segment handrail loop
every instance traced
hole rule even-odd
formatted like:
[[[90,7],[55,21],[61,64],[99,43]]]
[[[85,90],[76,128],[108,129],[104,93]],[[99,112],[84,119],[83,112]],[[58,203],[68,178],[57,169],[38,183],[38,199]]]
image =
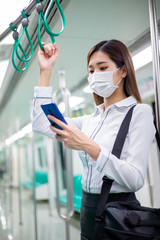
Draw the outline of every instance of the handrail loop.
[[[25,14],[25,10],[24,8],[21,12],[21,13],[23,17],[22,23],[23,29],[21,34],[19,38],[19,34],[17,31],[17,27],[14,28],[11,22],[10,25],[9,23],[10,28],[13,32],[13,37],[15,41],[14,44],[12,56],[12,61],[13,65],[17,71],[25,71],[28,66],[28,61],[32,58],[34,50],[32,42],[27,28],[29,23],[28,17],[32,14],[29,13]],[[59,2],[59,0],[55,0],[55,4],[56,4],[58,10],[61,18],[62,26],[61,31],[57,33],[52,32],[47,22],[47,19],[49,11],[54,1],[54,0],[50,0],[50,2],[45,14],[44,16],[43,11],[43,3],[42,5],[43,0],[35,0],[37,4],[36,8],[39,15],[38,24],[38,42],[40,47],[44,52],[44,47],[41,41],[41,35],[40,37],[41,27],[41,21],[43,21],[44,28],[45,30],[49,35],[53,45],[55,42],[55,37],[59,36],[64,30],[65,28],[66,23],[65,18],[63,11]],[[27,38],[30,46],[30,56],[28,57],[25,51],[22,46],[21,47],[20,41],[24,33],[25,32]],[[15,60],[15,52],[17,57],[20,61],[25,63],[25,67],[22,69],[21,69],[16,65]],[[18,50],[19,50],[19,48],[22,53],[23,57],[20,56]]]
[[[17,71],[24,71],[28,66],[28,60],[26,63],[25,67],[22,69],[18,68],[18,67],[15,63],[15,59],[14,59],[17,47],[19,47],[21,51],[25,58],[26,60],[27,58],[27,56],[25,52],[20,43],[18,45],[19,32],[18,34],[17,29],[12,26],[12,23],[9,24],[9,25],[12,31],[13,31],[13,36],[12,34],[14,41],[15,39],[12,55],[12,61],[13,65]]]
[[[65,28],[66,22],[65,18],[64,13],[61,6],[59,2],[59,0],[55,0],[55,3],[59,12],[61,18],[62,26],[61,31],[58,33],[56,33],[52,32],[47,22],[47,17],[50,9],[52,5],[54,0],[51,0],[49,5],[47,9],[44,17],[45,23],[44,27],[45,27],[46,32],[50,35],[54,37],[58,36],[63,32]]]
[[[18,34],[17,29],[12,26],[12,23],[9,24],[9,25],[11,29],[14,33],[13,32],[13,37],[15,41],[12,56],[12,61],[13,65],[17,71],[25,71],[28,66],[28,61],[32,58],[34,51],[33,45],[27,28],[29,23],[28,16],[29,18],[30,14],[25,14],[24,10],[22,10],[21,13],[24,18],[22,21],[22,23],[23,29],[21,34],[19,38],[19,32]],[[24,31],[26,35],[29,43],[31,52],[29,58],[27,55],[25,51],[22,46],[21,47],[20,41],[24,33]],[[17,57],[20,61],[27,63],[23,69],[18,68],[18,67],[15,63],[15,52]],[[19,47],[24,57],[23,59],[19,54],[18,49]]]
[[[55,0],[55,2],[56,5],[60,14],[61,19],[62,23],[62,28],[60,32],[58,33],[56,33],[52,32],[47,22],[47,17],[50,9],[54,1],[54,0],[51,0],[44,16],[43,11],[43,4],[41,3],[37,4],[36,8],[39,15],[38,26],[38,42],[40,47],[44,52],[44,46],[42,45],[40,33],[41,25],[41,21],[42,19],[45,30],[49,35],[51,39],[53,45],[55,41],[55,37],[59,36],[64,30],[65,28],[66,23],[65,18],[63,11],[59,2],[59,0]]]
[[[38,22],[38,42],[40,47],[44,52],[44,48],[43,45],[41,41],[40,30],[41,32],[41,20],[42,20],[44,24],[43,6],[44,7],[42,3],[38,3],[40,4],[37,4],[36,9],[39,15]],[[54,37],[53,39],[50,35],[52,43],[54,43],[55,42]]]
[[[28,18],[24,18],[22,21],[22,23],[23,29],[21,34],[18,40],[16,51],[16,54],[19,60],[23,62],[27,62],[32,58],[34,51],[34,50],[33,46],[32,41],[28,32],[28,29],[27,29],[29,22]],[[24,33],[24,31],[26,35],[30,46],[31,52],[30,56],[26,58],[25,56],[25,59],[20,57],[19,52],[18,54],[18,49],[20,42],[21,39]]]

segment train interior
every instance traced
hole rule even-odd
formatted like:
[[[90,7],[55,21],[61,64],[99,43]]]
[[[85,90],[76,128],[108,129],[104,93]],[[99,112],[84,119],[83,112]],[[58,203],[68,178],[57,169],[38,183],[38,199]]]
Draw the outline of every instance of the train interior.
[[[82,165],[76,150],[71,150],[70,171],[63,159],[63,144],[59,142],[56,146],[58,166],[55,166],[55,140],[46,136],[32,132],[31,119],[31,114],[33,106],[33,95],[34,87],[38,84],[40,72],[37,57],[37,53],[39,48],[37,35],[38,14],[34,8],[29,18],[28,31],[34,46],[34,53],[25,71],[18,71],[13,67],[12,56],[14,41],[12,37],[12,32],[0,42],[0,158],[0,237],[4,240],[9,239],[24,240],[28,239],[49,240],[72,240],[79,239],[80,233],[80,212],[82,192],[81,180],[82,176]],[[64,32],[55,39],[60,51],[58,60],[53,71],[50,84],[53,88],[54,93],[61,88],[61,79],[65,80],[65,86],[70,92],[69,102],[71,111],[70,116],[75,117],[93,113],[95,109],[92,93],[88,86],[87,55],[92,46],[103,40],[117,39],[123,42],[129,49],[133,58],[138,86],[144,103],[149,104],[155,113],[155,85],[153,77],[153,69],[151,44],[149,10],[148,1],[144,0],[97,0],[62,0],[60,1],[66,20],[66,26]],[[144,187],[135,194],[144,206],[155,207],[160,207],[160,165],[156,142],[154,141],[151,148],[149,166]],[[32,1],[19,1],[11,7],[13,11],[9,12],[7,4],[1,5],[1,11],[5,12],[6,21],[0,29],[0,34],[8,27],[10,22],[20,14],[21,10]],[[47,20],[51,29],[58,33],[61,28],[61,19],[54,3],[49,12]],[[160,1],[156,0],[156,11],[160,45]],[[42,25],[41,30],[41,41],[48,43],[52,41]],[[31,51],[28,40],[24,34],[20,42],[24,49]],[[69,204],[68,182],[69,174],[71,179],[70,187],[73,191],[73,199]],[[65,106],[62,98],[59,104],[60,111],[65,114]],[[43,0],[45,11],[51,0]],[[17,66],[21,67],[25,64],[16,59]],[[18,30],[21,34],[22,28],[20,23]],[[3,14],[0,13],[1,23],[3,22]],[[57,198],[57,184],[59,194]],[[58,175],[55,174],[58,168]],[[16,13],[14,16],[14,8]]]

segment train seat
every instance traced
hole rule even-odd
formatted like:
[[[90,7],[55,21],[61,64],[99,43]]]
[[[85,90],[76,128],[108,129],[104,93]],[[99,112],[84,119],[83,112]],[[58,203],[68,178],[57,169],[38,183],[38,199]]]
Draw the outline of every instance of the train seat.
[[[81,203],[82,193],[82,187],[81,183],[82,177],[81,175],[77,175],[73,177],[73,182],[74,198],[74,209],[79,212],[80,212]],[[66,190],[63,189],[60,194],[60,201],[62,205],[66,205],[67,203],[67,195]]]
[[[40,186],[44,184],[48,183],[48,176],[47,172],[36,171],[35,173],[36,183],[36,187]],[[28,181],[30,182],[24,182],[22,183],[23,187],[31,189],[33,189],[33,181]]]

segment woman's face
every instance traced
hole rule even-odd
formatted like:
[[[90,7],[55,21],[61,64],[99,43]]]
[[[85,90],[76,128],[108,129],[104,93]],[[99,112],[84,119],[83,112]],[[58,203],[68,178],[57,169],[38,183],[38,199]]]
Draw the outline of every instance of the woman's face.
[[[109,58],[108,54],[105,53],[101,51],[96,51],[91,57],[89,62],[88,69],[89,75],[93,74],[95,72],[116,71],[114,72],[113,73],[113,82],[115,86],[122,77],[123,79],[122,74],[123,70],[121,69],[115,71],[117,68],[116,64]]]

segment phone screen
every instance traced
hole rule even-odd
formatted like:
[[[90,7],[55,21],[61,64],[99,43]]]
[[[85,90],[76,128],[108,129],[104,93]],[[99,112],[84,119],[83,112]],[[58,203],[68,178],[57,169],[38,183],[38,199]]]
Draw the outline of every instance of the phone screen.
[[[62,114],[58,108],[56,104],[57,103],[52,103],[48,104],[45,104],[41,105],[41,107],[44,112],[46,116],[51,115],[52,115],[66,124],[67,124],[67,123],[64,118]],[[47,118],[51,124],[53,126],[59,129],[63,129],[61,127],[51,120]]]

